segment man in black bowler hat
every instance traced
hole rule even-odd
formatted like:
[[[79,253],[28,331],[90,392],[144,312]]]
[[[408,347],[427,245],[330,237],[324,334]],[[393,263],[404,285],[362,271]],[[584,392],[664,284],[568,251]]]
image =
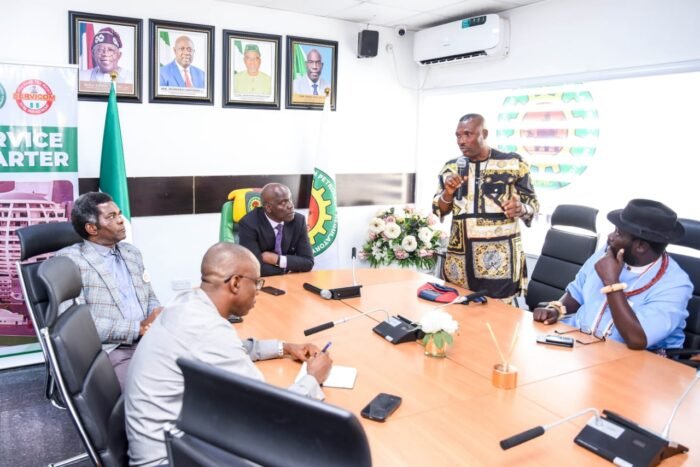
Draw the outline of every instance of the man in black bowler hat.
[[[693,289],[688,276],[665,251],[668,244],[679,240],[684,234],[683,226],[679,223],[675,212],[660,202],[634,198],[624,209],[611,211],[607,217],[617,228],[608,236],[607,247],[594,253],[583,266],[560,300],[534,310],[534,320],[551,325],[560,319],[591,336],[586,340],[578,340],[585,344],[596,342],[609,338],[625,343],[630,349],[646,349],[660,351],[683,346],[685,321],[688,317],[687,304]]]

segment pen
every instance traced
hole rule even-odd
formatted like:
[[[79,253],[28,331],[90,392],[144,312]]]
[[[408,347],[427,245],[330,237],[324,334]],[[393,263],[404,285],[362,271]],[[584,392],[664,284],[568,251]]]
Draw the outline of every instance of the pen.
[[[323,353],[325,353],[331,345],[333,343],[330,341],[323,347],[322,352]]]

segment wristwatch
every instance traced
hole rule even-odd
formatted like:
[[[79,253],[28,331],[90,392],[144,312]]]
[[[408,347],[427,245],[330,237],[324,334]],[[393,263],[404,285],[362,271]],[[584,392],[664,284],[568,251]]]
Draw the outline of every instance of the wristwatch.
[[[284,355],[284,342],[282,341],[278,341],[278,350],[277,348],[278,353],[278,357],[283,357]]]

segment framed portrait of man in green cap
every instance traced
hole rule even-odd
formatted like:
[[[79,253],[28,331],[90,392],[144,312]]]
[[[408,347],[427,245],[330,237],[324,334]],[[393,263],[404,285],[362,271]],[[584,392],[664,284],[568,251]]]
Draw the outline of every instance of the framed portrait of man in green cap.
[[[238,31],[223,30],[224,71],[223,90],[223,107],[243,107],[262,108],[278,110],[280,106],[280,56],[281,36]]]

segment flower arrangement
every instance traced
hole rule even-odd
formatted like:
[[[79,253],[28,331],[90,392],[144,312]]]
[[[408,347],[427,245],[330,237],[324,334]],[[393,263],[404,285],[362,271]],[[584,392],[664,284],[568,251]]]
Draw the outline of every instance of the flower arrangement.
[[[447,234],[438,228],[439,220],[434,214],[425,214],[418,211],[410,205],[402,208],[381,209],[369,223],[368,241],[364,244],[360,253],[360,258],[368,261],[373,268],[397,262],[401,267],[408,267],[412,266],[424,269],[432,269],[436,262],[436,250],[447,238]]]
[[[442,349],[443,356],[446,346],[452,344],[453,340],[452,336],[458,329],[459,325],[457,321],[453,319],[449,313],[439,309],[434,309],[425,313],[419,321],[419,325],[425,334],[423,339],[423,343],[427,348],[431,341],[437,349]]]

